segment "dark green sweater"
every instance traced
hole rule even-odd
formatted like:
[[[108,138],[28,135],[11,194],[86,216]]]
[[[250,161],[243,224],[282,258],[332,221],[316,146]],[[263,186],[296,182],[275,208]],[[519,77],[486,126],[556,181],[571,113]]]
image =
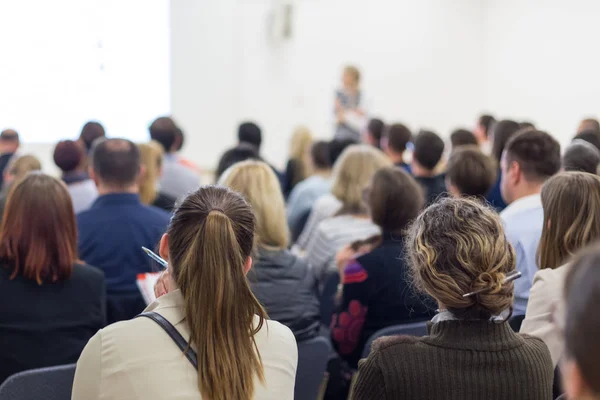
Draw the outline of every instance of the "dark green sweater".
[[[421,338],[405,336],[385,337],[376,341],[368,359],[360,361],[358,378],[353,393],[353,400],[377,399],[446,400],[552,400],[553,366],[549,351],[540,339],[514,333],[507,322],[498,324],[486,321],[442,321],[431,326],[430,335]]]

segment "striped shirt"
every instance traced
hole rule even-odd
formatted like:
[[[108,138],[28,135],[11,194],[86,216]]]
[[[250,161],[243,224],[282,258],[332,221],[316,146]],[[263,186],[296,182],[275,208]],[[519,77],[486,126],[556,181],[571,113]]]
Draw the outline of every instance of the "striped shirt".
[[[309,243],[314,235],[317,228],[322,221],[333,216],[341,208],[342,204],[336,197],[329,193],[319,198],[313,205],[312,210],[303,230],[297,242],[298,249],[306,250]]]

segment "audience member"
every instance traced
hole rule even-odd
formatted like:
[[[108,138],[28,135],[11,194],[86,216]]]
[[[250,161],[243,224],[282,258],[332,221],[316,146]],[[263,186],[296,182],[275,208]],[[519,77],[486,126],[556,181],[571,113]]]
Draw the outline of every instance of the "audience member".
[[[320,313],[319,302],[316,296],[316,282],[307,262],[288,251],[289,235],[285,212],[285,204],[277,177],[266,163],[254,161],[246,161],[231,167],[222,177],[219,183],[243,195],[250,204],[256,217],[257,235],[257,251],[251,271],[247,274],[253,293],[265,309],[270,319],[280,322],[290,328],[298,341],[314,338],[318,333],[320,326]]]
[[[153,264],[140,247],[155,248],[169,221],[169,214],[157,208],[143,205],[139,198],[140,164],[140,154],[136,145],[126,139],[109,139],[95,142],[91,152],[91,163],[90,174],[98,188],[99,196],[90,209],[81,213],[77,217],[79,232],[79,255],[81,259],[103,271],[107,282],[107,318],[109,323],[121,320],[132,318],[144,309],[146,305],[136,285],[136,274],[153,271]]]
[[[519,123],[519,126],[520,130],[530,129],[535,130],[537,129],[535,125],[531,122],[527,121],[523,121]]]
[[[541,339],[515,333],[507,322],[512,304],[514,287],[513,282],[505,283],[504,278],[515,270],[515,253],[505,235],[500,218],[493,211],[475,200],[446,198],[430,206],[417,218],[408,231],[406,249],[415,285],[438,302],[440,312],[433,318],[428,337],[398,336],[376,340],[367,361],[361,362],[353,396],[354,400],[377,399],[432,399],[459,400],[548,399],[552,399],[553,368],[549,352]]]
[[[341,299],[331,325],[332,341],[339,355],[347,361],[352,368],[356,369],[365,344],[370,336],[379,330],[391,325],[426,320],[430,315],[424,304],[424,299],[415,295],[414,291],[408,280],[408,267],[403,258],[398,256],[403,252],[405,227],[419,214],[424,204],[424,195],[420,186],[409,174],[397,167],[390,167],[379,170],[375,175],[370,188],[365,195],[373,222],[381,228],[382,235],[371,241],[374,245],[363,244],[356,242],[340,251],[336,259],[342,285],[340,295]]]
[[[446,175],[445,175],[447,190],[450,194],[456,197],[467,196],[472,196],[485,200],[486,195],[495,183],[497,168],[495,163],[491,157],[482,153],[477,146],[464,146],[453,151],[451,154],[446,167]]]
[[[387,128],[386,133],[382,141],[382,147],[384,151],[394,164],[395,165],[402,168],[409,173],[411,172],[410,166],[404,160],[404,154],[411,139],[412,135],[410,130],[404,125],[400,123],[396,123],[391,125]]]
[[[4,171],[4,184],[0,193],[0,220],[2,217],[10,191],[14,184],[25,177],[30,172],[41,170],[41,164],[35,156],[31,155],[25,155],[21,156],[13,157]]]
[[[346,66],[343,71],[342,78],[342,88],[336,91],[335,96],[335,105],[334,107],[337,125],[335,135],[335,139],[350,139],[358,142],[360,139],[360,130],[364,123],[365,110],[363,110],[364,100],[364,95],[359,87],[360,81],[360,72],[356,66]]]
[[[550,350],[555,367],[564,354],[564,347],[560,332],[552,325],[551,314],[562,303],[562,290],[570,267],[565,264],[573,254],[588,245],[600,240],[600,177],[582,172],[565,172],[550,178],[543,187],[541,197],[544,213],[543,230],[538,250],[539,270],[535,275],[527,308],[526,316],[520,331],[541,338]]]
[[[597,119],[593,118],[586,118],[581,121],[577,131],[578,135],[579,134],[585,131],[591,131],[595,132],[600,133],[600,123]]]
[[[311,148],[311,164],[310,168],[313,173],[311,176],[296,185],[288,197],[287,210],[287,220],[291,232],[296,232],[300,233],[314,203],[318,198],[329,192],[331,185],[331,167],[329,153],[329,143],[324,141],[314,142]]]
[[[491,154],[497,163],[498,168],[498,172],[496,181],[486,198],[491,205],[499,212],[506,208],[506,204],[501,195],[500,184],[502,175],[502,171],[499,167],[504,149],[507,143],[513,135],[520,131],[520,127],[517,122],[510,120],[501,120],[493,125],[491,132],[492,148]]]
[[[138,144],[142,169],[142,174],[139,185],[140,200],[142,204],[155,206],[169,212],[172,211],[175,205],[176,199],[165,194],[160,189],[160,178],[162,174],[162,168],[164,152],[162,147],[158,142],[152,141],[148,143]]]
[[[242,161],[251,160],[262,161],[255,146],[247,143],[241,143],[235,147],[226,151],[221,157],[218,164],[215,174],[215,180],[218,181],[223,173],[229,168],[235,164]]]
[[[600,349],[598,345],[598,337],[600,333],[600,316],[597,310],[600,299],[600,271],[597,267],[600,263],[600,248],[595,246],[577,256],[568,275],[564,294],[566,306],[566,318],[555,328],[563,331],[566,349],[565,360],[562,364],[561,371],[564,377],[564,385],[568,399],[583,399],[596,400],[600,399],[600,370],[598,366],[598,359],[600,355]]]
[[[492,144],[489,137],[491,132],[492,128],[496,121],[493,116],[484,114],[480,116],[477,123],[473,133],[477,139],[480,147],[484,154],[490,154],[492,148]]]
[[[295,186],[300,182],[307,178],[311,174],[310,167],[309,156],[312,143],[312,136],[309,130],[305,127],[298,127],[295,131],[292,137],[291,142],[289,159],[286,166],[285,183],[283,190],[284,195],[287,198]]]
[[[65,140],[59,142],[55,147],[53,157],[55,164],[62,172],[62,181],[66,184],[72,200],[74,209],[76,213],[89,209],[98,196],[96,185],[90,178],[86,170],[86,156],[81,143],[70,140]]]
[[[587,130],[577,134],[573,139],[574,140],[582,140],[587,142],[591,144],[595,147],[600,150],[600,132],[595,131],[591,130]]]
[[[200,184],[200,179],[198,175],[188,168],[179,163],[175,153],[177,145],[176,140],[179,129],[171,117],[160,117],[153,121],[149,128],[149,131],[151,139],[161,144],[164,150],[165,154],[163,162],[162,175],[160,181],[161,192],[170,197],[177,199],[197,189]]]
[[[479,142],[475,136],[471,131],[464,129],[457,129],[451,133],[450,137],[452,152],[459,147],[464,146],[479,146]]]
[[[238,143],[240,144],[245,143],[254,146],[256,149],[257,153],[260,153],[262,142],[262,132],[259,126],[252,122],[244,122],[239,125],[238,130]]]
[[[363,135],[363,141],[364,143],[375,147],[381,150],[381,142],[385,128],[384,122],[380,119],[372,118],[367,125]]]
[[[20,145],[19,135],[15,130],[11,129],[5,129],[0,134],[0,188],[2,188],[5,169],[17,151]]]
[[[176,131],[175,139],[174,148],[173,150],[176,156],[178,163],[182,165],[191,170],[198,175],[200,175],[202,171],[200,167],[195,163],[191,160],[181,155],[181,151],[185,142],[185,137],[184,133],[179,126]]]
[[[106,138],[105,128],[98,122],[94,121],[89,121],[83,125],[80,135],[79,140],[83,145],[87,153],[91,150],[93,143],[99,138]]]
[[[500,215],[504,223],[508,239],[516,251],[516,267],[523,275],[515,284],[515,298],[514,311],[516,315],[524,315],[526,308],[530,289],[533,282],[533,278],[538,269],[536,254],[543,228],[544,220],[543,207],[540,194],[543,185],[546,180],[559,171],[560,167],[560,144],[546,132],[531,130],[520,132],[513,136],[508,142],[502,156],[501,165],[502,175],[501,188],[502,196],[508,206]]]
[[[72,202],[64,184],[52,177],[35,172],[16,183],[9,197],[5,216],[0,233],[0,316],[0,383],[13,374],[24,370],[72,363],[76,362],[88,340],[105,325],[105,289],[104,278],[101,272],[78,261],[77,250],[77,230]]]
[[[306,256],[315,274],[322,284],[329,275],[337,270],[335,260],[336,253],[345,246],[357,240],[362,240],[380,233],[380,228],[370,220],[366,206],[363,200],[363,191],[367,186],[376,172],[380,169],[391,165],[390,161],[381,151],[366,145],[356,145],[348,148],[341,157],[336,167],[336,174],[332,188],[332,193],[340,203],[339,207],[331,218],[325,219],[318,224],[309,238],[306,248]]]
[[[577,171],[586,172],[594,174],[598,174],[598,168],[600,164],[600,150],[588,142],[580,139],[575,139],[566,149],[562,159],[562,169],[565,171]]]
[[[165,399],[175,397],[193,399],[289,399],[293,397],[297,359],[297,346],[290,329],[270,319],[252,292],[244,275],[251,269],[255,224],[253,211],[240,195],[224,188],[203,187],[186,198],[175,212],[166,235],[161,240],[160,255],[168,261],[171,277],[168,293],[158,298],[146,311],[158,314],[172,330],[179,332],[188,343],[185,353],[198,361],[196,370],[163,330],[150,318],[139,318],[107,327],[92,338],[84,350],[77,366],[72,396],[73,400],[118,399]]]
[[[423,188],[425,192],[426,200],[427,205],[431,204],[446,192],[445,180],[444,176],[436,173],[436,168],[441,160],[444,150],[444,142],[438,135],[433,132],[427,131],[422,131],[415,137],[414,144],[414,149],[411,167],[412,174]]]

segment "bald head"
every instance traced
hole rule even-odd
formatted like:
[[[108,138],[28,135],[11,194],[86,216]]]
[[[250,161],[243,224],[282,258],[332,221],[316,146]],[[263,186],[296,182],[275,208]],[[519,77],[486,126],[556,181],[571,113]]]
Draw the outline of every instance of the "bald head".
[[[170,152],[174,150],[176,146],[177,137],[180,130],[171,117],[160,117],[153,121],[149,128],[149,131],[151,139],[156,141],[161,144],[166,152]]]
[[[125,189],[137,185],[137,181],[140,170],[140,156],[138,148],[135,144],[128,140],[124,139],[100,139],[94,143],[91,151],[92,167],[93,174],[100,188],[100,185],[114,189]]]

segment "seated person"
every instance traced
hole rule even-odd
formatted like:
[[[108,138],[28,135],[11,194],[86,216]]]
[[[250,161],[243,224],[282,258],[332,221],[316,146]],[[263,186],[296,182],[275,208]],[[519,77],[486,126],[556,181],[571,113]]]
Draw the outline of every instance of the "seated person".
[[[0,221],[2,218],[3,214],[9,194],[14,184],[25,177],[28,173],[41,170],[41,163],[34,155],[25,155],[19,156],[17,155],[12,157],[8,165],[5,169],[2,189],[0,192]]]
[[[250,146],[254,148],[258,156],[258,160],[265,161],[261,156],[261,149],[263,141],[262,138],[262,130],[258,125],[252,122],[246,121],[239,125],[237,134],[238,146]],[[283,191],[285,188],[285,176],[272,165],[269,164],[277,176]]]
[[[595,147],[600,150],[600,132],[596,130],[585,130],[580,132],[572,139],[575,140],[582,140],[587,142],[591,144]]]
[[[565,171],[580,171],[594,174],[598,174],[598,167],[600,164],[600,150],[588,142],[580,139],[575,139],[566,149],[562,159],[562,169]]]
[[[384,122],[381,119],[373,118],[368,121],[367,126],[362,135],[362,139],[363,143],[370,145],[379,149],[381,149],[381,142],[385,128]]]
[[[55,148],[53,157],[56,165],[62,172],[62,180],[66,184],[72,199],[75,212],[76,213],[89,209],[98,196],[96,185],[90,178],[86,170],[86,157],[83,149],[81,143],[69,140],[65,140],[58,143]]]
[[[0,134],[0,189],[3,189],[3,184],[4,174],[7,166],[13,158],[17,152],[20,146],[20,142],[19,135],[15,130],[11,129],[4,129]]]
[[[499,212],[505,209],[507,205],[502,197],[500,186],[502,173],[500,166],[502,155],[507,143],[515,134],[521,130],[520,126],[517,122],[510,120],[502,120],[494,123],[491,133],[491,138],[493,142],[493,145],[491,154],[495,161],[498,169],[497,179],[495,184],[489,192],[486,198],[491,205]]]
[[[5,217],[0,234],[0,366],[0,384],[11,375],[25,370],[73,363],[77,361],[88,340],[105,325],[105,284],[102,272],[78,261],[77,248],[77,230],[72,202],[66,187],[58,179],[39,173],[30,173],[15,184],[8,200]]]
[[[551,399],[554,369],[548,349],[541,339],[515,333],[508,323],[513,300],[514,282],[505,282],[506,277],[515,271],[515,252],[506,238],[501,220],[496,213],[479,202],[471,199],[444,198],[427,208],[408,229],[406,240],[406,252],[415,286],[438,302],[439,313],[432,319],[428,337],[399,336],[383,338],[375,341],[368,359],[360,364],[358,376],[352,398],[356,400],[374,399],[437,399],[452,400],[477,399],[496,400],[515,399],[526,400]]]
[[[482,153],[478,147],[465,146],[453,151],[448,161],[446,168],[446,184],[448,192],[455,197],[467,196],[476,197],[483,200],[496,181],[497,167],[492,158]]]
[[[284,195],[287,198],[296,185],[307,178],[312,174],[310,167],[310,151],[313,141],[311,132],[306,127],[300,126],[295,129],[290,142],[290,153],[285,172],[285,184],[283,188]]]
[[[408,143],[411,141],[412,135],[411,131],[403,124],[399,123],[394,123],[388,127],[382,140],[382,149],[391,160],[393,164],[404,169],[405,170],[410,173],[412,168],[404,161],[404,155],[406,151]]]
[[[285,204],[279,183],[274,173],[266,163],[254,161],[246,161],[235,165],[224,173],[219,183],[243,195],[253,208],[257,222],[257,253],[254,258],[252,269],[247,275],[253,293],[263,306],[271,319],[279,322],[290,328],[298,341],[307,340],[318,335],[320,324],[320,311],[315,278],[311,271],[307,262],[288,251],[289,235],[285,215]]]
[[[417,217],[424,204],[424,196],[421,188],[409,174],[396,166],[379,170],[374,177],[369,191],[366,195],[372,221],[382,229],[382,235],[370,240],[374,244],[367,244],[362,241],[356,242],[338,252],[337,263],[341,283],[341,300],[331,323],[332,341],[339,355],[355,369],[362,354],[363,348],[369,337],[379,330],[392,325],[426,320],[431,316],[422,297],[416,295],[408,276],[408,266],[402,257],[404,242],[404,231],[410,221]]]
[[[226,151],[221,157],[218,164],[215,174],[215,181],[218,181],[224,172],[229,168],[235,164],[243,161],[250,160],[262,161],[255,147],[249,144],[245,143],[241,143],[235,147]]]
[[[450,136],[451,145],[452,151],[462,146],[472,146],[479,147],[479,143],[476,138],[474,134],[470,131],[465,129],[457,129],[452,132]]]
[[[105,274],[107,285],[107,318],[109,323],[132,318],[141,312],[146,305],[136,283],[137,274],[157,270],[143,251],[142,246],[152,249],[156,247],[169,222],[170,215],[163,210],[141,204],[139,196],[140,164],[140,155],[137,146],[128,140],[122,139],[101,139],[92,146],[90,175],[96,184],[100,195],[90,209],[78,214],[77,218],[79,233],[79,258],[102,270]]]
[[[148,143],[142,143],[137,145],[140,153],[140,157],[141,165],[143,169],[140,181],[140,200],[143,204],[155,206],[168,212],[173,210],[177,199],[163,193],[160,187],[160,178],[162,174],[162,169],[164,152],[162,146],[157,142],[151,141]]]
[[[426,205],[432,204],[439,198],[444,196],[446,192],[445,179],[443,175],[436,172],[436,168],[440,162],[444,151],[444,142],[438,135],[433,132],[427,131],[422,131],[415,137],[414,144],[414,149],[411,170],[413,175],[417,181],[424,189],[426,198]]]

